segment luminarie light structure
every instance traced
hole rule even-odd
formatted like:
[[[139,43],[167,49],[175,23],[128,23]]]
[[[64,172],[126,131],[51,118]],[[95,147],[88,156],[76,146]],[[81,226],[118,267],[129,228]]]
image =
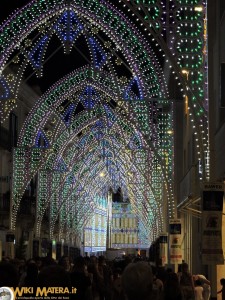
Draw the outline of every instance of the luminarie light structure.
[[[11,229],[15,229],[17,213],[24,190],[35,174],[38,178],[37,214],[35,228],[36,236],[40,236],[44,213],[49,209],[50,217],[50,238],[53,238],[58,221],[59,236],[65,235],[68,241],[73,233],[79,235],[96,209],[98,198],[105,199],[110,188],[115,192],[120,186],[125,199],[129,199],[132,209],[136,212],[142,223],[142,229],[148,233],[150,243],[164,230],[164,217],[174,217],[176,213],[173,192],[173,134],[173,102],[168,90],[166,77],[161,66],[165,57],[176,76],[178,84],[184,85],[190,99],[190,113],[193,117],[193,124],[196,128],[196,139],[199,143],[199,159],[204,167],[204,176],[207,176],[206,158],[208,153],[207,132],[204,126],[207,122],[207,100],[205,96],[208,88],[201,84],[207,75],[204,69],[207,54],[205,46],[206,42],[202,39],[204,28],[204,2],[191,0],[181,1],[118,1],[115,6],[111,1],[81,0],[52,0],[40,1],[34,0],[15,13],[1,27],[0,42],[0,83],[2,92],[0,96],[0,107],[1,121],[4,122],[17,103],[17,99],[24,77],[44,76],[44,65],[51,57],[46,54],[52,39],[59,38],[61,46],[53,50],[53,54],[63,47],[64,53],[70,55],[76,50],[84,60],[74,63],[74,71],[60,79],[43,94],[30,112],[22,128],[18,143],[18,147],[14,149]],[[189,80],[184,78],[182,72],[185,67],[189,73]],[[193,5],[202,5],[203,11],[195,10]],[[134,21],[128,19],[123,10],[130,14]],[[80,50],[78,40],[86,47]],[[10,72],[12,66],[17,66],[14,73]],[[31,74],[27,75],[28,68],[32,70]]]

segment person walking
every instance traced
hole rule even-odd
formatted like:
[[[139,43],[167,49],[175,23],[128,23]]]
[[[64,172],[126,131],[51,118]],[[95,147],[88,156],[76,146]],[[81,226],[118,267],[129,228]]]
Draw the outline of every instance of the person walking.
[[[181,268],[181,272],[178,273],[179,283],[180,283],[183,299],[184,300],[195,300],[194,285],[192,274],[189,272],[187,263],[182,263]]]
[[[167,277],[164,284],[164,300],[182,300],[182,294],[180,285],[177,274],[173,272],[171,272],[167,274]]]
[[[137,262],[128,264],[127,266],[124,270],[122,276],[122,287],[125,297],[126,300],[153,300],[157,299],[153,294],[153,276],[151,267],[148,263],[141,261]]]
[[[197,274],[199,275],[193,275],[193,279],[194,281],[199,280],[200,280],[201,284],[203,288],[203,300],[210,300],[211,293],[211,289],[210,282],[204,275]]]
[[[195,289],[194,287],[195,295],[195,300],[203,300],[203,288],[200,280],[196,280],[195,283]]]
[[[220,279],[220,282],[222,286],[222,289],[221,290],[216,293],[219,294],[221,293],[222,295],[222,300],[225,300],[225,278],[221,278],[223,279]]]

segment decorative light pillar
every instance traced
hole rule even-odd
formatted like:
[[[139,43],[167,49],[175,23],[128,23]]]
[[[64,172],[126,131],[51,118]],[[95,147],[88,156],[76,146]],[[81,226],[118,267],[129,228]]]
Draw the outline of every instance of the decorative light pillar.
[[[112,248],[112,192],[109,192],[108,195],[108,200],[107,217],[107,237],[106,248]]]

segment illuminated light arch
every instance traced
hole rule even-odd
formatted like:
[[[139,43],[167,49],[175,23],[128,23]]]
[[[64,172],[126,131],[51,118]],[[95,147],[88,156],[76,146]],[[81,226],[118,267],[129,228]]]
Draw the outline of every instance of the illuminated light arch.
[[[87,219],[88,219],[88,214],[89,216],[87,209],[85,215],[83,213],[82,219],[81,217],[80,222],[78,221],[80,224],[85,224],[85,220]],[[93,195],[95,191],[96,188],[96,192],[98,192],[96,185],[97,187],[97,179],[95,176],[96,186],[93,182],[93,186],[95,186],[95,190],[94,188],[92,191]],[[150,223],[151,225],[154,220],[155,217],[157,220],[157,213],[156,215],[155,213],[154,218],[151,219]],[[79,202],[82,203],[87,203],[87,198],[82,200],[86,200],[85,202],[81,201]],[[139,214],[137,215],[140,215],[141,214],[143,210],[142,211],[139,207]],[[150,229],[149,230],[151,229],[151,226],[147,226],[145,227]],[[68,203],[70,203],[70,207],[72,207],[71,201]],[[91,190],[91,188],[90,183],[89,185],[88,185]],[[158,209],[155,210],[159,212],[159,207]],[[145,223],[149,225],[146,221],[145,219]],[[142,214],[142,218],[139,219],[143,219],[143,215]],[[160,228],[159,222],[157,222],[159,226]],[[136,191],[136,194],[138,194],[137,192],[139,191]],[[136,200],[135,200],[136,202],[138,201]],[[147,217],[145,216],[144,216],[145,218]],[[104,185],[106,184],[105,182]],[[134,191],[133,194],[135,191],[134,189]],[[81,206],[80,209],[82,208]],[[85,217],[85,219],[83,218]],[[79,207],[78,208],[79,210]],[[83,220],[84,219],[84,222]]]
[[[155,56],[145,40],[143,40],[132,24],[129,23],[127,19],[112,6],[105,2],[97,3],[96,1],[88,1],[82,2],[83,7],[79,7],[80,1],[70,1],[71,8],[79,12],[79,16],[95,22],[96,25],[104,31],[109,30],[109,37],[123,49],[127,60],[130,60],[130,69],[134,72],[133,76],[138,76],[143,92],[143,99],[148,99],[151,104],[151,98],[156,97],[166,98],[168,96],[164,79],[162,74],[158,74],[162,71]],[[33,29],[46,20],[50,21],[57,11],[61,13],[68,9],[62,1],[49,1],[44,4],[33,0],[32,3],[23,10],[18,13],[8,22],[4,28],[5,31],[1,37],[4,41],[2,44],[6,51],[6,56],[2,61],[3,66],[15,47],[20,47],[20,41],[15,39],[21,36],[28,36]],[[49,97],[47,105],[39,106],[35,106],[37,113],[35,116],[31,114],[31,119],[24,127],[24,132],[26,132],[26,139],[20,142],[20,147],[33,147],[39,128],[43,128],[45,123],[49,120],[50,114],[53,111],[48,108],[56,108],[51,101],[58,98],[62,102],[61,94],[63,93],[62,86],[56,86],[54,95],[50,94],[53,98]],[[16,18],[22,19],[22,13],[26,14],[22,25],[31,25],[18,27],[20,31],[11,33],[11,40],[15,36],[14,45],[8,45],[6,40],[7,32],[6,28],[9,24],[14,27]],[[157,133],[157,130],[151,122],[147,123],[148,119],[140,117],[136,123],[141,130],[144,125],[144,134]],[[147,110],[148,105],[139,103],[136,105],[134,104],[132,108],[137,116],[140,110]],[[27,179],[42,166],[41,162],[37,158],[37,162],[32,166],[32,170],[26,178]],[[145,170],[144,161],[145,156],[142,154],[135,159],[139,160],[141,170]],[[109,93],[114,100],[122,98],[120,92],[124,91],[123,85],[121,91],[115,91],[115,98]],[[19,205],[18,191],[13,191],[16,200],[15,203],[14,212],[16,211],[16,206]],[[154,168],[160,167],[160,171],[156,175],[162,173],[162,166],[161,162],[155,158],[156,162]],[[46,5],[46,11],[42,15],[38,9],[38,6]],[[54,159],[54,153],[50,148],[46,150],[47,155],[51,155]],[[124,103],[122,113],[128,115],[128,109]],[[18,91],[17,87],[11,86],[16,97]],[[54,111],[54,115],[60,122],[60,115]],[[30,7],[34,13],[37,13],[35,16],[29,15]],[[38,154],[42,153],[42,149],[35,149]],[[108,13],[108,9],[113,13],[112,19]],[[78,79],[74,86],[79,86],[80,81]],[[22,66],[20,76],[22,75],[25,66]],[[159,149],[164,160],[163,149]],[[92,5],[90,10],[86,9],[89,4]],[[131,39],[131,43],[124,39],[125,35],[127,39]],[[98,3],[102,9],[97,10]],[[113,90],[111,82],[109,82],[109,86]],[[68,96],[72,94],[72,89],[68,94]],[[44,113],[41,119],[38,116]],[[54,136],[57,137],[60,133],[60,131]],[[154,85],[159,81],[159,86]],[[21,80],[19,76],[18,83]],[[151,86],[150,90],[147,85]],[[20,190],[22,193],[23,186]],[[26,63],[30,62],[26,59]],[[119,31],[116,31],[116,26]],[[13,218],[16,218],[14,213]],[[54,9],[52,5],[54,2]],[[61,142],[66,141],[62,139]],[[159,100],[156,98],[155,101]]]
[[[67,136],[66,135],[67,140],[64,139],[66,138],[61,139],[59,139],[63,141],[58,144],[56,143],[55,149],[61,148],[61,146],[66,147],[66,142],[72,143],[70,142],[72,138]],[[69,156],[67,160],[73,165],[73,159],[79,160],[79,155],[76,154],[72,149],[70,154],[73,156]],[[53,169],[54,161],[57,160],[58,155],[54,155],[56,156],[50,157],[52,161],[52,157],[53,159],[53,160],[51,164],[47,163],[47,168],[49,169]],[[74,164],[74,167],[77,168],[77,172],[78,170],[80,175],[81,171],[83,169],[79,167],[79,169],[76,167],[78,166]],[[74,132],[75,137],[76,135],[76,133],[80,131],[80,127],[78,130]],[[73,146],[80,149],[79,147],[79,143],[76,143],[76,146]],[[47,204],[47,202],[50,202],[45,198],[45,207]],[[87,149],[87,153],[89,153],[91,149]],[[124,139],[124,135],[122,140],[119,142],[122,143]],[[119,127],[117,131],[119,131],[120,133],[121,129]],[[85,157],[83,157],[81,158],[85,160],[83,161],[86,161]],[[82,148],[85,146],[82,142]],[[66,199],[68,199],[68,195],[66,195]],[[83,156],[83,153],[81,153],[80,156]],[[130,135],[132,133],[131,131]],[[133,157],[130,158],[133,159]],[[51,191],[50,194],[52,194]],[[129,137],[128,140],[129,142]],[[85,149],[84,152],[85,154]],[[65,134],[64,135],[65,137]],[[118,155],[118,152],[117,153]],[[131,165],[131,162],[130,163]],[[84,165],[85,167],[85,164]],[[58,187],[59,189],[59,186]]]
[[[18,141],[18,146],[30,146],[34,144],[34,140],[36,136],[37,132],[37,128],[43,127],[43,124],[45,124],[49,118],[51,113],[66,99],[78,91],[87,86],[90,86],[90,80],[91,82],[91,86],[95,87],[97,90],[101,90],[106,96],[109,91],[110,93],[110,97],[117,101],[122,98],[122,92],[119,91],[125,88],[121,85],[116,86],[112,83],[114,82],[114,78],[108,73],[104,72],[97,72],[92,68],[87,67],[75,71],[71,74],[67,76],[60,81],[56,84],[45,94],[38,100],[25,122]],[[24,132],[27,132],[25,137]],[[78,102],[79,98],[75,101]]]
[[[156,56],[153,51],[135,28],[122,13],[118,11],[110,4],[106,2],[97,3],[96,1],[90,0],[80,3],[80,1],[72,1],[68,4],[63,1],[54,1],[54,9],[52,9],[51,0],[47,3],[45,3],[46,9],[43,11],[42,4],[37,1],[32,1],[31,4],[26,6],[14,15],[2,27],[1,42],[2,40],[2,56],[0,62],[0,68],[4,74],[5,64],[14,50],[14,49],[22,47],[23,53],[27,53],[24,63],[20,62],[21,67],[17,77],[17,84],[11,86],[15,99],[18,93],[22,76],[29,61],[30,50],[26,50],[26,45],[21,47],[21,43],[40,23],[43,27],[44,22],[50,26],[51,18],[63,13],[65,11],[75,11],[81,17],[83,22],[85,17],[90,22],[103,30],[121,51],[124,52],[126,58],[128,59],[131,71],[138,77],[145,90],[144,98],[155,97],[168,97],[165,80],[161,74],[163,74]],[[40,62],[45,52],[43,49],[38,57]],[[33,49],[38,46],[40,42],[40,37],[38,43]],[[27,48],[30,48],[29,42]],[[41,66],[37,67],[39,71]],[[43,38],[46,37],[43,33]]]
[[[90,184],[91,180],[88,180],[89,174],[91,177],[91,173],[92,165],[90,165],[89,160],[85,159],[87,158],[82,158],[83,163],[84,167],[85,167],[87,163],[86,163],[88,160],[88,165],[90,170],[89,171],[87,177],[84,176],[86,181],[87,181],[87,186],[90,188],[88,189],[94,190],[90,187],[93,186],[97,186],[97,183],[93,185]],[[79,183],[81,180],[82,166],[80,169],[79,167]],[[74,159],[75,157],[76,161],[79,161],[79,157],[76,156],[76,154],[74,154]],[[89,153],[91,152],[90,147],[88,147],[87,151],[84,152]],[[67,194],[66,193],[64,198],[67,199],[69,198],[69,195]],[[131,156],[129,164],[132,165],[132,158]],[[75,165],[73,161],[72,162],[70,157],[71,165]],[[94,172],[94,180],[96,180],[96,175]],[[54,221],[52,222],[53,224],[55,220],[52,219],[55,219],[57,217],[55,216],[56,217],[51,219]],[[122,174],[124,174],[128,172],[128,170],[125,171],[127,172],[122,172]],[[73,177],[76,178],[75,172],[74,174],[73,172]],[[99,159],[98,156],[97,154],[97,156],[97,164]],[[75,186],[74,186],[71,188],[75,190]],[[84,202],[80,202],[83,204],[85,202],[86,202],[84,198]],[[148,199],[147,198],[145,202],[148,203]],[[81,223],[84,224],[83,220],[82,219]],[[119,185],[123,187],[123,184],[121,184]],[[117,152],[117,155],[119,155],[119,152]],[[84,183],[83,186],[86,186]],[[49,202],[51,203],[51,199]],[[89,156],[88,153],[87,156]],[[120,166],[121,168],[121,163]],[[87,211],[85,214],[86,215]],[[134,161],[133,163],[135,163]],[[70,202],[72,203],[72,201]],[[74,204],[70,204],[72,205]],[[104,167],[104,164],[103,165]],[[61,190],[61,187],[60,188]]]
[[[60,144],[61,146],[59,148],[63,147],[64,145],[64,148],[66,144],[66,140],[67,142],[71,140],[71,138],[69,138],[68,133],[66,133],[64,131],[65,138],[63,139],[60,138],[59,141],[60,139]],[[79,132],[81,129],[82,128],[87,126],[83,124],[81,127],[80,126],[76,132]],[[34,114],[33,118],[31,118],[31,120],[35,119],[37,122],[38,123],[40,122],[37,119],[37,115],[36,117]],[[36,111],[36,113],[38,116],[39,110],[37,108],[33,111]],[[71,131],[70,128],[68,128],[68,132],[74,132],[73,131],[74,129]],[[87,119],[81,117],[81,120],[86,120],[87,122]],[[79,119],[75,121],[76,125],[79,123],[77,122]],[[30,127],[31,126],[27,126],[28,132]],[[41,108],[41,102],[38,103]],[[71,124],[72,129],[73,128],[73,124]],[[58,149],[58,145],[59,147],[59,144],[56,144]],[[97,115],[93,113],[93,116]],[[54,148],[53,146],[53,151],[51,152],[54,152]],[[63,98],[63,95],[60,96]],[[118,120],[120,120],[119,117]],[[19,140],[24,140],[22,139],[21,139]],[[49,114],[49,109],[48,112]],[[26,140],[25,137],[24,139]],[[54,95],[54,92],[53,93]],[[91,116],[92,118],[92,115]],[[29,117],[28,118],[29,120]],[[92,120],[93,122],[93,119]],[[24,133],[24,130],[23,131]],[[49,165],[48,166],[49,168]]]

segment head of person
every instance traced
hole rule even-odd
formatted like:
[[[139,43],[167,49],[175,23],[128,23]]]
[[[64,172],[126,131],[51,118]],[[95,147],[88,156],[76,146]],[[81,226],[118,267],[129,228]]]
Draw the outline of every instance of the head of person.
[[[127,300],[150,300],[152,295],[153,278],[151,266],[146,262],[140,261],[136,263],[131,263],[127,265],[127,266],[124,270],[122,276],[122,286],[125,296]]]
[[[105,258],[102,254],[100,257],[99,255],[98,262],[99,265],[104,265],[106,262]]]
[[[70,269],[70,261],[68,256],[65,255],[63,256],[59,259],[58,265],[59,265],[65,268],[66,271],[69,271]]]
[[[85,271],[87,266],[86,264],[86,260],[83,258],[85,257],[79,256],[75,258],[74,261],[74,266],[73,270],[79,272],[83,272]]]
[[[189,267],[187,263],[182,263],[181,268],[181,272],[185,272],[184,273],[188,272],[188,269]]]
[[[164,282],[168,285],[179,284],[179,280],[177,274],[173,272],[169,272],[167,276],[166,282]]]
[[[198,276],[199,275],[192,275],[193,281],[195,281],[199,279]]]
[[[51,265],[43,267],[38,275],[38,286],[41,287],[70,287],[70,277],[68,273],[62,266],[56,265]]]
[[[201,286],[202,285],[200,280],[198,278],[195,282],[196,287],[197,286]]]
[[[223,279],[220,279],[220,282],[222,286],[225,286],[225,278],[221,278]]]
[[[38,268],[38,270],[40,270],[42,266],[42,258],[38,256],[37,255],[34,259],[35,262]]]
[[[27,276],[30,276],[36,278],[38,274],[38,267],[35,262],[32,262],[32,261],[28,263],[27,266]]]

